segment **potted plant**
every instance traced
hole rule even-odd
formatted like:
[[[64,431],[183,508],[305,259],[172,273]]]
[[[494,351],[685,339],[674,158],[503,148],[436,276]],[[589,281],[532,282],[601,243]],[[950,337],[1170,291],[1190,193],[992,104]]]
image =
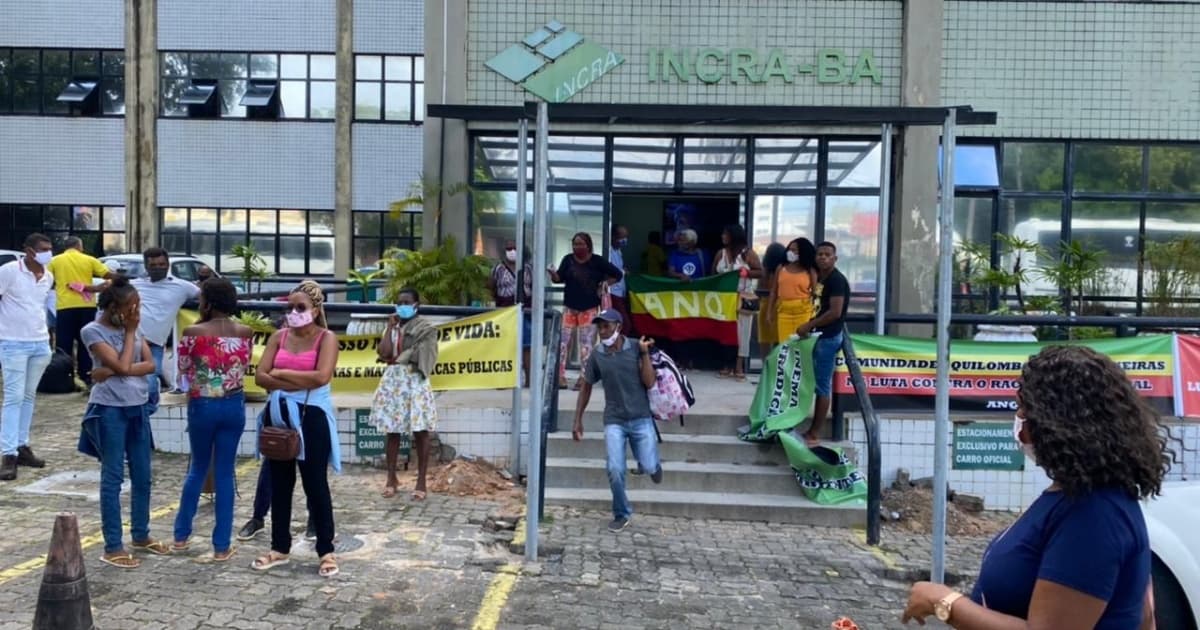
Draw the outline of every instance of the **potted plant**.
[[[1037,271],[1031,268],[1045,251],[1039,244],[1010,235],[998,233],[994,236],[1000,247],[1000,264],[992,265],[990,259],[990,248],[988,244],[965,242],[958,247],[956,255],[959,260],[960,273],[969,295],[980,289],[989,295],[995,291],[999,306],[989,314],[1030,314],[1031,310],[1041,312],[1054,311],[1055,296],[1028,296],[1024,287]],[[974,339],[980,341],[1036,341],[1035,326],[1019,325],[979,324]],[[1017,306],[1015,312],[1010,306],[1010,293]]]
[[[244,243],[233,246],[230,251],[231,257],[241,261],[241,268],[239,274],[242,284],[242,290],[247,293],[251,292],[251,281],[257,281],[257,292],[261,292],[263,280],[271,275],[265,260],[253,245],[249,243]]]
[[[475,255],[463,256],[457,255],[454,238],[447,236],[439,246],[425,250],[418,251],[395,248],[388,250],[380,262],[387,280],[384,291],[383,302],[394,302],[400,290],[406,287],[414,288],[421,294],[421,303],[443,305],[468,305],[488,299],[487,281],[494,263],[486,257]]]

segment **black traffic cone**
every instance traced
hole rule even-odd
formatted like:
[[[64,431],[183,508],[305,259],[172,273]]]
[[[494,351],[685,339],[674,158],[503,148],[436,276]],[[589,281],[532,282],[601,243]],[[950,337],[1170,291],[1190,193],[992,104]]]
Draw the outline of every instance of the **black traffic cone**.
[[[76,516],[69,512],[60,514],[56,517],[33,623],[34,630],[93,630],[95,626],[93,620],[88,587]]]

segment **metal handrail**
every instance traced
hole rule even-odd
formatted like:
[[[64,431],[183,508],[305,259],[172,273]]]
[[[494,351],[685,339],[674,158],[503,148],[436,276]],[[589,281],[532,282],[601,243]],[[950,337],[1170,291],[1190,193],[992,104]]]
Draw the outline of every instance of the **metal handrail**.
[[[543,371],[544,376],[543,405],[541,416],[540,431],[541,448],[539,462],[539,484],[538,521],[544,519],[545,500],[547,445],[547,433],[557,432],[559,392],[557,372],[561,351],[562,315],[558,310],[547,311],[545,319],[550,327],[546,336],[546,359]]]
[[[868,468],[867,475],[867,544],[874,546],[880,543],[881,504],[882,483],[881,476],[881,447],[878,418],[872,404],[857,358],[849,331],[844,331],[842,349],[846,365],[859,403],[867,441]]]

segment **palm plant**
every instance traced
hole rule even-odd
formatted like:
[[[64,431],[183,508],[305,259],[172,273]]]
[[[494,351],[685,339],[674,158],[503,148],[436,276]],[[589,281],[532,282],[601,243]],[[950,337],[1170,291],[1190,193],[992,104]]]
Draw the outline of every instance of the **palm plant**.
[[[348,273],[348,282],[359,285],[361,292],[360,303],[368,303],[368,294],[372,281],[385,275],[386,271],[383,269],[378,269],[368,273],[364,273],[357,270],[350,270]]]
[[[422,303],[444,305],[469,305],[473,301],[485,299],[488,294],[486,286],[493,264],[488,258],[476,255],[461,256],[456,252],[454,237],[446,237],[440,246],[419,251],[396,248],[389,249],[380,260],[380,266],[385,272],[387,280],[383,301],[394,302],[403,288],[412,287],[420,293]]]
[[[257,280],[257,291],[261,293],[263,280],[271,275],[265,260],[253,245],[249,243],[244,243],[233,246],[230,251],[231,258],[241,260],[241,269],[239,273],[245,291],[250,293],[252,281]]]

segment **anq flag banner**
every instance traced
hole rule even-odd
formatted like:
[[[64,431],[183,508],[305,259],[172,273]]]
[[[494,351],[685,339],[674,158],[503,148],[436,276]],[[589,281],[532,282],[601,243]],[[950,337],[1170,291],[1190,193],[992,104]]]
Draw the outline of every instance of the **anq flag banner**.
[[[432,388],[437,391],[499,389],[513,388],[517,385],[516,354],[516,338],[520,317],[517,307],[507,307],[437,325],[439,333],[439,355],[431,380]],[[332,385],[335,393],[374,393],[387,366],[376,361],[380,336],[338,334],[339,352]],[[264,392],[254,382],[253,376],[268,342],[269,334],[255,334],[250,367],[247,371],[244,387],[247,392]],[[181,311],[178,323],[180,331],[198,319],[196,311]]]
[[[952,409],[964,411],[1011,410],[1016,409],[1016,397],[1021,371],[1027,359],[1048,345],[1065,344],[1084,345],[1110,357],[1126,372],[1135,389],[1162,413],[1173,414],[1175,397],[1173,340],[1171,335],[1149,335],[1136,337],[1103,339],[1074,342],[1010,343],[952,341],[950,351],[950,392]],[[871,335],[853,335],[854,348],[873,404],[877,409],[932,410],[934,401],[937,365],[935,340]],[[834,382],[835,391],[846,405],[856,406],[853,387],[843,358],[839,357]]]
[[[630,275],[626,281],[630,297],[630,306],[635,328],[639,334],[676,341],[712,340],[724,345],[737,345],[737,317],[739,305],[738,285],[739,277],[735,272],[686,281],[641,275]]]

